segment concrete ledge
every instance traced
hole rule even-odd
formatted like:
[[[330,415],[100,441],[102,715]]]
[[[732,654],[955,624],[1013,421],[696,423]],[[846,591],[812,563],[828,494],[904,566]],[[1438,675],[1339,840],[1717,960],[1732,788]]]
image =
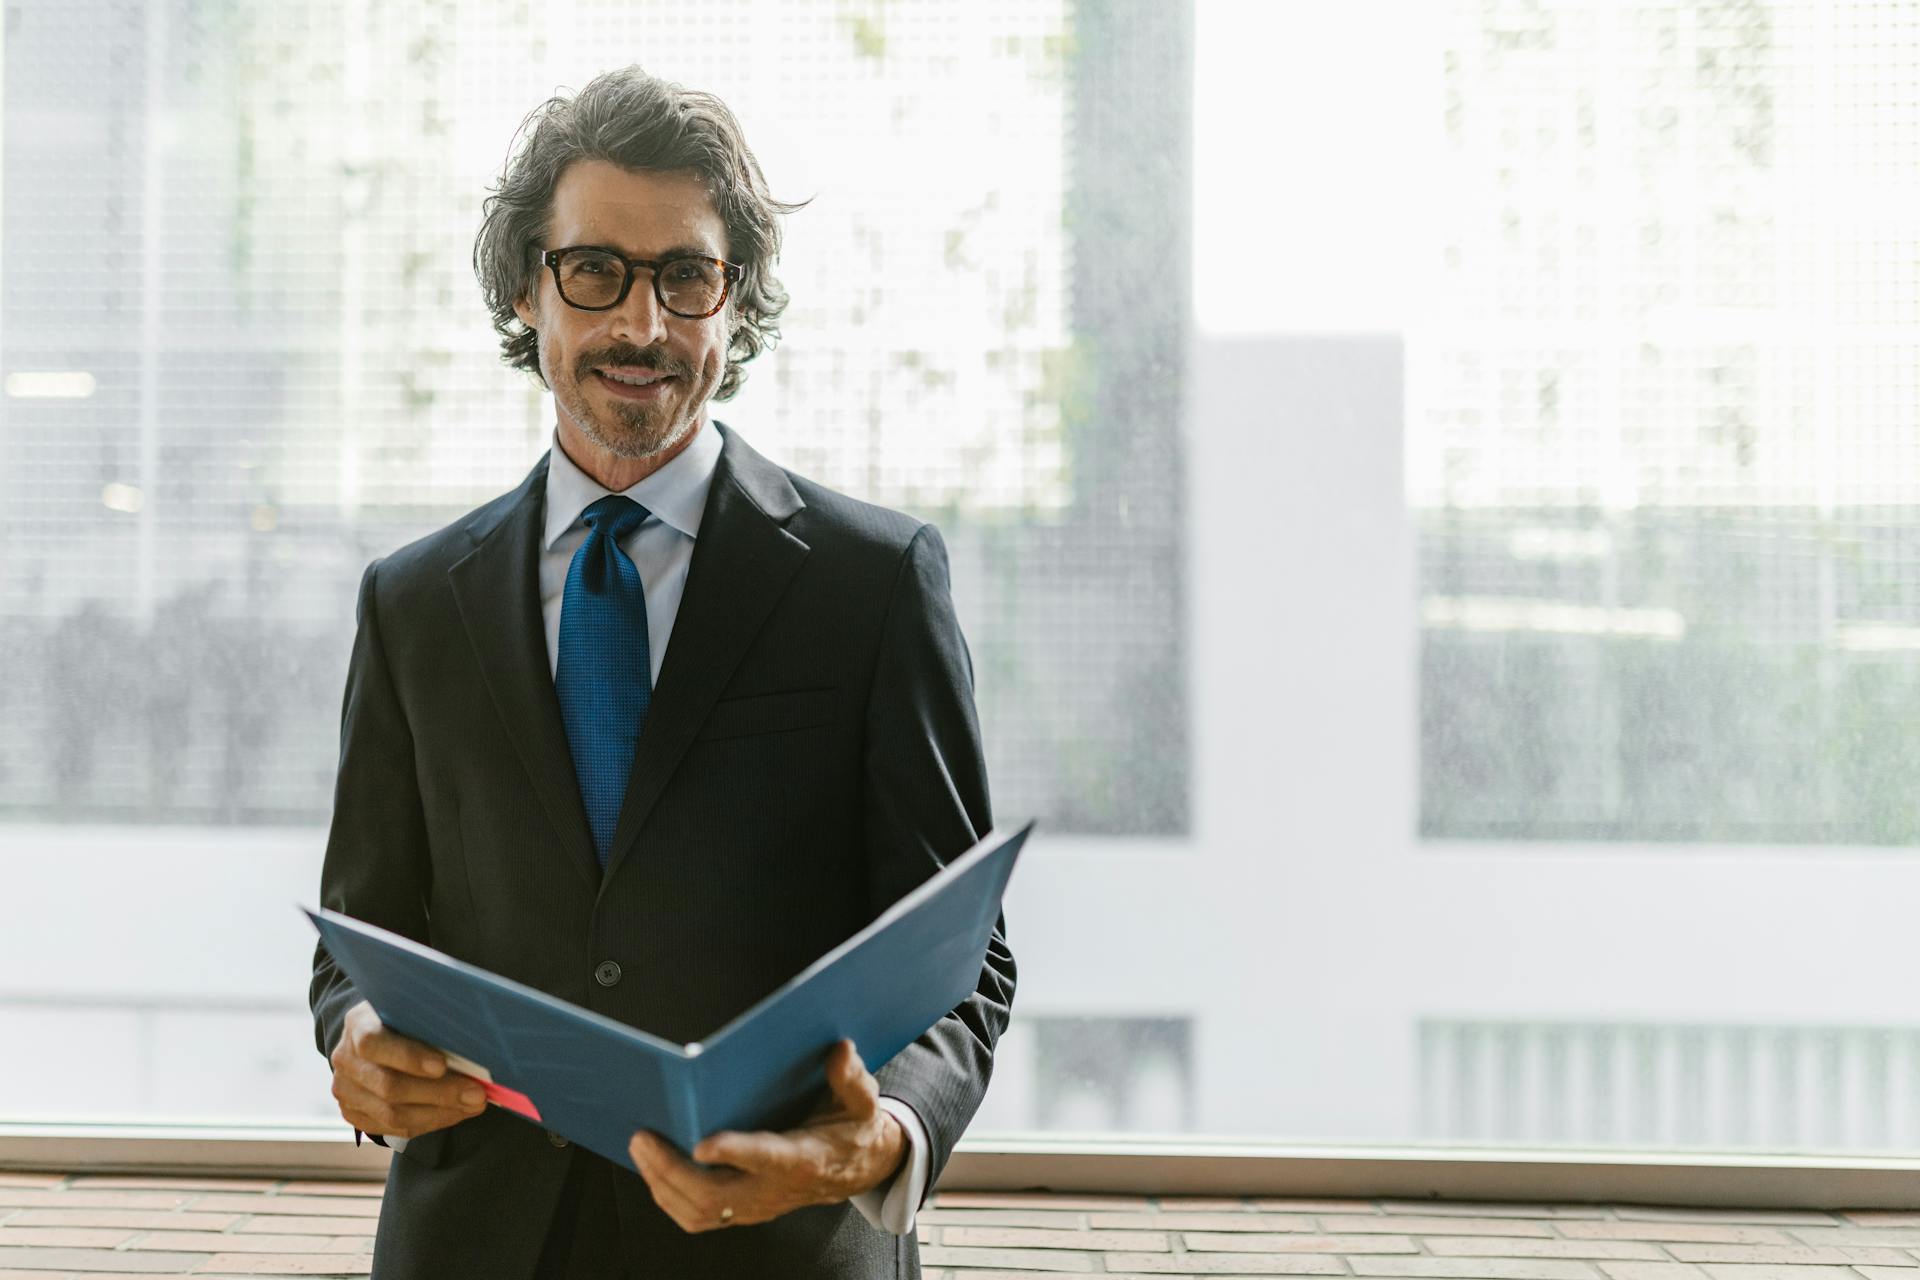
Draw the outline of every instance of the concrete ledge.
[[[983,1138],[962,1143],[940,1184],[944,1190],[1016,1190],[1194,1196],[1285,1196],[1581,1203],[1625,1203],[1748,1207],[1913,1209],[1920,1206],[1920,1158],[1515,1149],[1322,1147],[1194,1142],[1058,1141]]]
[[[1624,1203],[1817,1209],[1920,1209],[1920,1158],[1392,1147],[1319,1147],[1178,1141],[983,1136],[962,1141],[939,1185],[946,1191],[1038,1191],[1180,1196],[1290,1196],[1580,1203]],[[184,1175],[381,1180],[391,1153],[369,1142],[356,1148],[347,1129],[334,1125],[250,1126],[14,1123],[0,1126],[0,1169]]]
[[[392,1152],[370,1141],[357,1146],[345,1124],[272,1126],[102,1123],[17,1123],[0,1124],[0,1170],[59,1170],[71,1173],[98,1173],[383,1180]]]

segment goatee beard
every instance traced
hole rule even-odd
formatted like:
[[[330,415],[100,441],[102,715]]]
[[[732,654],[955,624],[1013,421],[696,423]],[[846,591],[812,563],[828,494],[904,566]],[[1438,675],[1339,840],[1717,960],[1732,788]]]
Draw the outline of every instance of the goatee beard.
[[[593,413],[581,414],[577,420],[584,435],[595,445],[618,457],[637,460],[654,457],[675,447],[683,441],[698,419],[677,423],[669,419],[656,424],[653,420],[655,415],[642,406],[633,410],[615,409],[616,421],[612,430]]]

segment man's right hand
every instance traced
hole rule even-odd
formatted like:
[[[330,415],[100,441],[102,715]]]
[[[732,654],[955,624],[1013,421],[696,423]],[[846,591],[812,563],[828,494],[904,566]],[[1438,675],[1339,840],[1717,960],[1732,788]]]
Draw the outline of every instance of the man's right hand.
[[[386,1030],[370,1003],[363,1001],[346,1012],[343,1033],[330,1058],[334,1073],[332,1090],[344,1120],[367,1134],[410,1138],[447,1127],[482,1113],[487,1105],[480,1083],[463,1074],[449,1072],[444,1055],[430,1046]]]

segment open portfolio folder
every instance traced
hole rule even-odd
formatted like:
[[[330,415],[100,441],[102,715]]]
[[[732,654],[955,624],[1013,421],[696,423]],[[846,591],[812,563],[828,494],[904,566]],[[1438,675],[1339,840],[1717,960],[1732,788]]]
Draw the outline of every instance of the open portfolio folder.
[[[631,1170],[628,1142],[638,1129],[656,1131],[686,1152],[714,1131],[786,1127],[800,1118],[809,1099],[823,1097],[826,1057],[837,1040],[851,1038],[869,1070],[876,1070],[974,992],[1011,871],[1033,823],[1006,837],[991,834],[879,915],[877,919],[702,1042],[678,1045],[331,910],[306,911],[329,953],[390,1029],[448,1053],[451,1068],[479,1077],[493,1101]]]

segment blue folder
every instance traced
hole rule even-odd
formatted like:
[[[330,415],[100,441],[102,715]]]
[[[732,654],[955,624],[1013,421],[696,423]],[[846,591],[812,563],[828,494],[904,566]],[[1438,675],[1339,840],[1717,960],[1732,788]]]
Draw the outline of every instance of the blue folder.
[[[879,915],[875,920],[702,1042],[673,1043],[331,910],[306,911],[329,953],[390,1029],[449,1053],[451,1065],[490,1080],[489,1097],[630,1170],[628,1143],[636,1130],[656,1131],[686,1152],[714,1131],[787,1127],[822,1093],[826,1057],[838,1039],[852,1038],[869,1070],[876,1070],[974,992],[1010,874],[1033,823],[1008,836],[989,835]]]

